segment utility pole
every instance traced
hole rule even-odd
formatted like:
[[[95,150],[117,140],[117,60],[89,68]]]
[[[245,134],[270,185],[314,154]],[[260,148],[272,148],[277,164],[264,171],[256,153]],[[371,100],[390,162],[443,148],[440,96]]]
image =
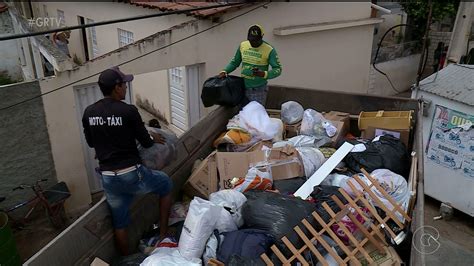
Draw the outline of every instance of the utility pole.
[[[423,64],[425,56],[428,56],[428,53],[424,54],[428,44],[428,39],[430,27],[432,19],[432,13],[433,5],[432,0],[429,0],[428,3],[429,7],[429,11],[427,21],[426,28],[423,41],[422,52],[418,68],[417,77],[415,88],[417,91],[418,89],[420,80],[421,80],[423,69]]]

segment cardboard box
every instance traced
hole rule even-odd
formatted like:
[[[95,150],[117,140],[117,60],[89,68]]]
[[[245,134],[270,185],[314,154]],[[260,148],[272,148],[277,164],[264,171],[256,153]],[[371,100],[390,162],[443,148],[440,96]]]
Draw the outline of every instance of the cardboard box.
[[[407,148],[409,144],[410,130],[408,129],[388,129],[382,128],[368,127],[367,129],[362,132],[362,137],[368,139],[372,139],[378,136],[384,135],[387,134],[394,136],[394,137],[399,139],[404,143]]]
[[[336,111],[329,111],[331,112],[323,113],[323,115],[324,117],[329,120],[334,121],[340,121],[342,122],[349,121],[350,117],[349,119],[350,114],[348,113]]]
[[[402,261],[398,254],[393,247],[389,246],[383,246],[385,254],[376,249],[373,244],[370,243],[366,245],[365,244],[364,248],[372,259],[374,260],[374,264],[369,264],[365,257],[359,253],[357,256],[358,259],[363,266],[369,265],[390,266],[397,266],[402,265]],[[351,262],[350,265],[356,265]]]
[[[216,157],[216,152],[213,152],[202,162],[192,174],[184,185],[184,189],[185,193],[191,196],[198,196],[202,198],[208,199],[209,195],[214,192],[218,191],[218,179]]]
[[[247,148],[246,152],[261,151],[263,147],[264,146],[265,146],[270,149],[271,148],[273,147],[273,143],[270,141],[259,141],[248,149]]]
[[[282,180],[302,176],[304,175],[304,170],[299,158],[297,151],[293,148],[288,146],[269,151],[268,161],[266,155],[266,151],[257,150],[250,152],[216,152],[217,167],[219,175],[219,189],[227,189],[231,188],[231,180],[235,177],[245,177],[249,168],[267,160],[268,165],[269,165],[272,172],[272,176],[273,180]]]
[[[284,124],[284,138],[286,139],[291,138],[295,136],[299,135],[300,130],[301,126],[301,121],[297,123],[289,125],[290,124]]]
[[[350,129],[350,114],[348,113],[341,112],[335,111],[331,111],[322,115],[328,120],[337,128],[337,132],[336,135],[331,138],[332,140],[331,146],[336,148],[337,143],[344,139],[344,138],[349,131]]]

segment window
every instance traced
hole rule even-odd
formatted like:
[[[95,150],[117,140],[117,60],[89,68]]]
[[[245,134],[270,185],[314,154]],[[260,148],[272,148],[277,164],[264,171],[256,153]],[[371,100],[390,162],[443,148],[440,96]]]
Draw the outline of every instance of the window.
[[[119,47],[122,47],[129,44],[134,42],[133,37],[133,33],[125,30],[119,29],[118,29]]]
[[[57,11],[57,15],[59,23],[58,24],[62,27],[66,26],[65,20],[64,11],[58,9]]]
[[[98,57],[99,53],[98,45],[97,41],[96,28],[94,27],[90,27],[89,29],[88,27],[88,32],[89,44],[91,48],[92,54],[92,58]],[[95,23],[93,22],[95,21],[91,19],[87,19],[87,24]]]

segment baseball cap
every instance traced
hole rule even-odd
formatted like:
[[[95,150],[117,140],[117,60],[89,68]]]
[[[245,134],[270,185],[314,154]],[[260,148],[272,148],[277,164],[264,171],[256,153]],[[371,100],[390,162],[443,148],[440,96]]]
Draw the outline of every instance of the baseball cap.
[[[115,66],[104,71],[100,74],[98,82],[106,86],[114,86],[117,84],[128,82],[132,81],[134,78],[134,76],[130,74],[125,74],[119,70],[118,66]]]
[[[261,26],[256,24],[249,27],[248,34],[248,38],[249,40],[254,39],[261,39],[263,36],[263,30]]]

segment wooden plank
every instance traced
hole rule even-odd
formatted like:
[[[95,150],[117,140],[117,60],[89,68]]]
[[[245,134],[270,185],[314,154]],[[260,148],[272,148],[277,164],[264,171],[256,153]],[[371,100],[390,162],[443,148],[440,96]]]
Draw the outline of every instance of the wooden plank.
[[[280,260],[283,264],[284,265],[290,265],[290,263],[287,259],[276,246],[277,245],[273,245],[272,244],[271,249]]]
[[[392,238],[394,239],[397,237],[396,236],[392,230],[390,229],[386,223],[386,221],[381,218],[378,214],[374,207],[362,196],[361,196],[359,191],[357,189],[352,183],[353,182],[346,182],[357,196],[362,203],[363,203],[365,207],[369,209],[369,210],[376,219],[380,224],[380,225],[385,227],[383,228],[388,231]],[[350,199],[350,196],[346,194],[344,195],[347,195]],[[349,200],[348,198],[345,199]]]
[[[406,220],[411,221],[411,219],[406,213],[400,205],[393,199],[391,195],[389,195],[387,191],[381,187],[380,183],[374,178],[364,169],[362,168],[361,170],[363,173],[382,194],[393,206]]]
[[[365,236],[379,251],[384,252],[383,248],[380,244],[365,227],[366,226],[362,225],[352,213],[349,213],[348,216],[351,220],[362,232]],[[331,197],[341,209],[344,205],[340,199],[336,196],[334,195]],[[376,229],[372,233],[378,232],[378,228],[374,228]],[[357,206],[351,206],[355,209],[359,207]],[[338,189],[342,191],[342,188]]]
[[[307,220],[303,219],[302,223],[310,232],[316,239],[328,252],[338,263],[340,265],[344,265],[345,263],[342,259],[331,247],[320,235],[312,226]]]
[[[364,190],[364,192],[368,193],[372,199],[373,200],[377,203],[378,207],[382,209],[402,230],[404,226],[394,213],[387,208],[384,204],[375,194],[368,186],[367,184],[356,175],[354,175],[353,178],[357,182],[361,185]],[[352,185],[352,182],[348,182],[349,185]],[[362,202],[366,199],[361,198]]]
[[[309,264],[299,252],[294,245],[290,242],[286,236],[285,235],[282,239],[283,242],[287,247],[301,263],[305,266],[309,266]],[[290,258],[289,262],[291,263],[292,261]]]
[[[267,266],[274,266],[273,262],[270,259],[267,255],[267,254],[264,253],[260,255],[260,257],[264,262]]]
[[[316,212],[313,212],[312,214],[315,219],[319,222],[322,227],[326,229],[326,231],[329,235],[337,244],[346,254],[351,260],[351,252],[347,247],[332,230]],[[352,256],[354,259],[356,258]]]
[[[361,252],[368,261],[370,263],[374,262],[373,261],[373,260],[363,247],[363,246],[353,235],[347,228],[345,224],[337,220],[337,224],[339,227],[349,239],[355,247],[355,251],[356,253],[352,252],[352,256],[356,259],[355,255],[357,252],[357,251]],[[328,212],[333,219],[335,219],[337,215],[334,212],[325,201],[324,203],[323,201],[322,205],[324,209]],[[350,209],[347,206],[345,208]]]
[[[304,242],[305,244],[308,248],[317,258],[320,263],[324,266],[330,266],[324,258],[316,248],[312,242],[303,232],[297,225],[294,229],[295,231]]]
[[[331,172],[344,158],[353,148],[355,146],[347,142],[346,142],[316,171],[294,194],[295,197],[299,197],[305,200],[313,191],[315,186],[319,185]]]

